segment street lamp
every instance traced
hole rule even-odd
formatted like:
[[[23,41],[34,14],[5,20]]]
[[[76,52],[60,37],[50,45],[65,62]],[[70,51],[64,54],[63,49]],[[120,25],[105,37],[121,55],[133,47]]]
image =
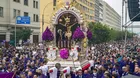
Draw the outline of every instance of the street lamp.
[[[49,3],[44,7],[42,17],[42,33],[43,35],[44,25],[44,14],[45,10],[49,4],[54,3],[52,2]],[[58,0],[57,2],[59,2]]]
[[[49,3],[44,7],[42,17],[42,33],[43,35],[44,25],[44,14],[45,10],[49,4],[53,3],[51,2]]]
[[[16,22],[17,17],[16,15],[15,20],[15,34],[14,32],[15,36],[15,48],[16,46],[16,34],[17,36],[16,32],[17,32],[16,28],[17,20]]]

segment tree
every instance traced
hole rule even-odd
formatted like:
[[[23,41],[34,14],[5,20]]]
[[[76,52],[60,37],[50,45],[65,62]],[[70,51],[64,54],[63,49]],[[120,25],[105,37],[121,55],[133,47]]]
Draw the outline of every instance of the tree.
[[[110,30],[107,26],[100,23],[95,23],[91,22],[90,24],[89,22],[89,29],[91,29],[93,36],[93,37],[90,42],[95,43],[99,44],[98,43],[106,42],[110,40]]]
[[[31,29],[27,28],[25,30],[24,28],[21,32],[22,34],[21,35],[21,39],[25,41],[27,41],[27,39],[29,39],[31,34],[32,34],[33,31]]]
[[[16,41],[19,42],[19,40],[27,41],[27,39],[29,39],[31,34],[32,34],[33,31],[31,29],[27,28],[19,30],[16,31]],[[13,31],[12,34],[12,39],[14,42],[15,38],[15,31]]]
[[[101,24],[102,23],[95,23],[91,22],[87,25],[89,25],[89,29],[90,29],[93,35],[91,39],[89,40],[89,44],[93,44],[96,43],[97,44],[110,41],[112,40],[113,41],[123,40],[121,39],[125,37],[125,31],[121,31],[113,29],[110,29],[109,26]],[[132,39],[134,34],[135,36],[135,33],[131,33],[127,31],[126,30],[127,34],[127,38],[131,39],[131,37]]]

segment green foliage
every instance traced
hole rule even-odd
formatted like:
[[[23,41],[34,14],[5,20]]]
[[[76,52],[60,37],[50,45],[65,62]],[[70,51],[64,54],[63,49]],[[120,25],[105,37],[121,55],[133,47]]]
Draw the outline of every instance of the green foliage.
[[[100,43],[110,41],[110,31],[108,27],[107,26],[100,23],[95,23],[91,22],[90,24],[89,22],[89,29],[92,31],[93,37],[89,42],[90,43],[98,43],[96,44]]]
[[[22,34],[21,35],[21,39],[25,41],[27,41],[27,39],[29,39],[31,34],[32,34],[33,31],[31,29],[27,28],[25,30],[24,28],[21,32]]]
[[[96,23],[90,22],[88,25],[90,30],[92,31],[93,36],[91,40],[89,40],[89,45],[92,44],[97,44],[110,41],[114,41],[123,40],[121,39],[125,37],[125,31],[121,32],[123,31],[113,30],[115,29],[110,29],[109,26],[101,24],[102,23]],[[127,35],[128,33],[127,37],[129,38],[133,38],[131,37],[135,34],[133,33],[131,33],[127,31]]]
[[[32,34],[33,31],[31,29],[27,28],[23,29],[21,29],[16,31],[16,41],[19,42],[19,40],[27,41],[27,39],[29,39],[31,34]],[[12,41],[14,41],[15,37],[15,31],[13,31],[12,34]]]

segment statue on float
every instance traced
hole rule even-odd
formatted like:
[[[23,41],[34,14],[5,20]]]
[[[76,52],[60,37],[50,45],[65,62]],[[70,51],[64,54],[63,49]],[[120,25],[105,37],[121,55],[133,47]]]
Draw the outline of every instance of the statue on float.
[[[65,6],[67,7],[61,8],[56,12],[52,18],[52,22],[51,26],[53,26],[53,32],[55,33],[52,33],[48,27],[47,27],[42,36],[42,39],[46,42],[54,42],[54,45],[48,44],[47,45],[47,57],[48,61],[47,65],[50,67],[54,67],[52,68],[51,68],[49,72],[52,76],[53,75],[51,70],[56,71],[54,66],[56,62],[57,63],[60,62],[63,68],[70,66],[67,68],[70,69],[69,67],[77,67],[81,66],[82,69],[85,69],[92,65],[91,64],[90,65],[88,60],[82,58],[80,57],[85,57],[86,53],[87,43],[88,45],[87,40],[92,38],[91,37],[92,33],[90,31],[84,30],[83,29],[86,28],[86,25],[84,25],[83,17],[79,10],[78,10],[74,7],[69,7]],[[83,26],[84,28],[82,29]]]

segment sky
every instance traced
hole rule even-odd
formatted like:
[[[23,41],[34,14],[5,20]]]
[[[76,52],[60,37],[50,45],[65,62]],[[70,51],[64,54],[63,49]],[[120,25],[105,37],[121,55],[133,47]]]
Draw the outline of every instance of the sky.
[[[112,7],[113,7],[116,12],[120,14],[118,15],[122,15],[122,0],[103,0],[105,1]]]
[[[114,8],[114,9],[118,14],[122,16],[122,0],[102,0],[105,1],[113,8]],[[140,33],[140,28],[134,28],[134,32],[136,33]],[[134,23],[133,25],[138,25],[138,23]],[[129,29],[130,31],[132,30],[130,29]],[[129,22],[129,19],[128,20]],[[140,23],[139,22],[139,24],[140,24]]]

